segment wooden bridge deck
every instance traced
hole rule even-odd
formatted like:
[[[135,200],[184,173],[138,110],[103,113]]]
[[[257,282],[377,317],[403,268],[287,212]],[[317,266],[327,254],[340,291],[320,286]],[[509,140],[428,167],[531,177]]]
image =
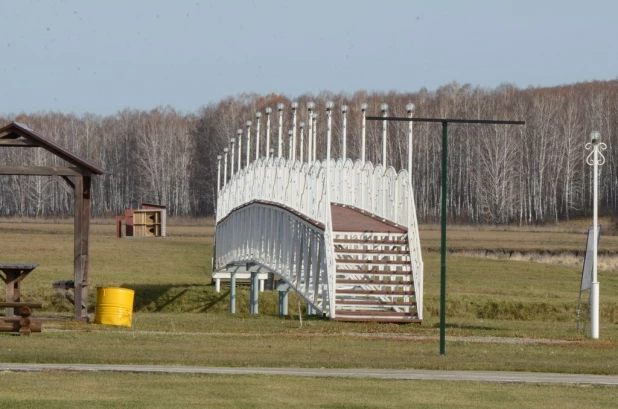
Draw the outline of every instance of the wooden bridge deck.
[[[380,219],[368,213],[362,212],[356,209],[335,204],[331,204],[331,210],[333,227],[333,231],[344,232],[356,232],[379,233],[394,233],[399,234],[408,232],[406,228],[394,224]]]

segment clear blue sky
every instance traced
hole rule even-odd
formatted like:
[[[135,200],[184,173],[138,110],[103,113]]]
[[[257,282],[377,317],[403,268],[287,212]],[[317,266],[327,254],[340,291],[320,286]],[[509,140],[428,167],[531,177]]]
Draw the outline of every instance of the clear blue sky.
[[[202,105],[244,92],[281,93],[290,97],[324,91],[415,91],[425,87],[431,90],[452,81],[490,88],[507,81],[520,87],[557,85],[592,80],[618,79],[618,1],[527,0],[445,1],[407,0],[311,0],[307,1],[243,0],[167,0],[96,1],[68,0],[31,1],[0,0],[0,114],[45,111],[112,114],[124,108],[150,109],[160,105],[170,105],[184,112],[194,112]]]

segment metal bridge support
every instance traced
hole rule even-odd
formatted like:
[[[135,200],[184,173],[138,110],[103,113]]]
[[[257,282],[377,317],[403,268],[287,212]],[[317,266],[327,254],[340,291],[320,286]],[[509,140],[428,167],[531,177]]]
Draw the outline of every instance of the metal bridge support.
[[[236,310],[236,270],[232,269],[230,277],[230,314],[235,314]]]
[[[288,312],[288,296],[290,287],[286,282],[280,281],[277,286],[278,296],[278,311],[280,316],[285,316],[289,315]]]
[[[258,271],[254,268],[251,268],[250,296],[250,314],[254,315],[258,314],[258,309],[259,287]]]

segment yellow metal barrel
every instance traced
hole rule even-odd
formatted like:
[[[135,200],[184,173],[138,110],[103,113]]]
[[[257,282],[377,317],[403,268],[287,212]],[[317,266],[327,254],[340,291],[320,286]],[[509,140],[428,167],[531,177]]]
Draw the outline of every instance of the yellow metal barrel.
[[[134,290],[116,287],[97,287],[97,296],[95,316],[95,323],[100,324],[132,327],[132,317],[134,297]]]

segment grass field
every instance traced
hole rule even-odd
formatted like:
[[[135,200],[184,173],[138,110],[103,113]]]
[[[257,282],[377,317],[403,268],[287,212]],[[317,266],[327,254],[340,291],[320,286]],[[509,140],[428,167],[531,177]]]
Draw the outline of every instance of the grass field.
[[[35,315],[46,317],[45,330],[28,338],[0,334],[0,362],[203,364],[204,366],[286,366],[286,367],[416,368],[416,369],[515,370],[515,371],[618,374],[618,274],[611,268],[618,246],[615,236],[602,236],[600,251],[606,256],[598,280],[601,282],[601,340],[591,340],[576,330],[575,318],[582,264],[563,260],[584,249],[586,227],[500,230],[454,227],[449,230],[449,249],[454,253],[448,256],[447,356],[438,356],[439,254],[435,250],[439,234],[432,225],[421,230],[421,245],[425,248],[425,320],[422,325],[384,325],[375,323],[340,323],[303,316],[303,306],[297,298],[290,297],[290,317],[276,317],[277,294],[267,291],[260,296],[260,316],[248,316],[248,289],[240,289],[236,317],[228,314],[227,289],[216,293],[210,279],[213,226],[202,219],[168,226],[169,237],[160,239],[117,239],[111,222],[99,221],[90,226],[90,311],[93,318],[97,286],[122,286],[136,290],[133,328],[83,324],[71,320],[72,305],[50,287],[53,281],[73,278],[73,227],[70,221],[0,220],[3,261],[37,262],[41,265],[23,283],[23,299],[45,301],[45,310]],[[306,389],[297,385],[310,385],[318,390],[316,407],[399,407],[411,402],[421,407],[455,406],[438,392],[463,393],[459,407],[488,407],[497,402],[505,403],[505,396],[520,395],[520,400],[509,400],[507,407],[578,407],[577,400],[597,388],[240,377],[55,373],[57,378],[46,377],[45,374],[4,374],[0,376],[21,377],[24,383],[41,385],[36,395],[29,394],[19,381],[0,399],[0,407],[137,407],[129,396],[123,399],[125,378],[153,405],[165,406],[156,389],[150,390],[150,382],[182,395],[182,406],[277,407],[304,403],[309,399],[303,395],[284,391]],[[216,390],[240,381],[243,392],[224,402],[218,393],[186,393],[197,384]],[[55,390],[56,378],[92,391],[92,402],[86,394],[77,398]],[[347,401],[348,390],[362,394],[372,384],[376,395]],[[282,388],[268,406],[257,391]],[[423,390],[423,394],[406,399],[387,401],[383,396],[407,396],[405,390]],[[531,255],[527,260],[550,254],[553,258],[539,258],[543,262],[522,261],[513,252]],[[615,397],[616,388],[603,388],[603,394]],[[611,407],[602,398],[595,407]],[[464,390],[479,390],[479,394],[463,394]],[[326,383],[333,393],[323,392]]]
[[[51,372],[27,374],[0,374],[0,381],[5,385],[0,403],[0,408],[36,409],[41,408],[144,408],[288,408],[292,407],[343,408],[504,408],[572,409],[585,407],[614,408],[618,397],[618,388],[555,385],[491,384],[461,382],[302,378],[275,376],[173,375],[153,374],[64,373]],[[24,384],[41,385],[28,394],[21,393]]]

